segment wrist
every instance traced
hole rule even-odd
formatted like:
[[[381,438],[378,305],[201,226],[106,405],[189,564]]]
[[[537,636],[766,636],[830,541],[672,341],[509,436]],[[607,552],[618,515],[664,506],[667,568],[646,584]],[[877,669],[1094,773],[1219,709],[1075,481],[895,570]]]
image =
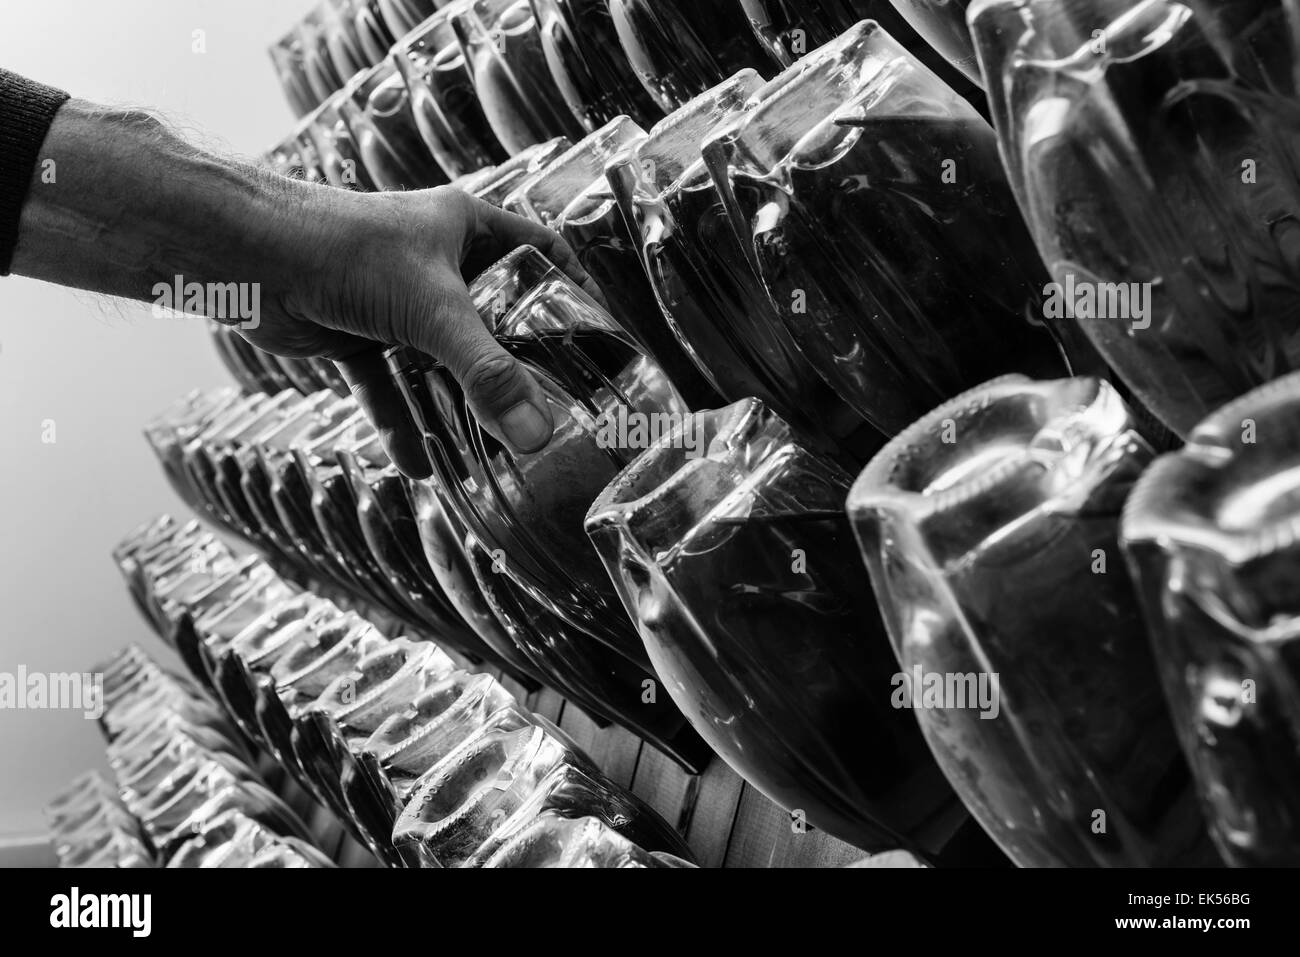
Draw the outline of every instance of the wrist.
[[[247,252],[250,272],[254,278],[273,290],[288,293],[320,287],[328,282],[347,252],[348,231],[339,222],[349,219],[347,212],[356,197],[348,191],[288,178],[265,169],[255,169],[251,188],[241,197],[238,221],[232,224]]]

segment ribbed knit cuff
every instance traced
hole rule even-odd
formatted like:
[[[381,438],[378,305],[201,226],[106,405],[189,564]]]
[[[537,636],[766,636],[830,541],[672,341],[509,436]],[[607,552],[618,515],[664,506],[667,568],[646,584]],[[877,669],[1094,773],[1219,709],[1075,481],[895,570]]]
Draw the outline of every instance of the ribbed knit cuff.
[[[57,111],[69,98],[69,94],[40,84],[0,68],[0,276],[8,275],[17,241],[21,212],[28,193],[41,148]]]

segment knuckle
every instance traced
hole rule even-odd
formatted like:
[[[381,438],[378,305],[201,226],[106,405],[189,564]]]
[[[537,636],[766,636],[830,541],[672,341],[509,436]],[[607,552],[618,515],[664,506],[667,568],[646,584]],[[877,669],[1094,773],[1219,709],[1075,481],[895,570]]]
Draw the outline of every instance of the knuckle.
[[[449,185],[441,185],[430,190],[430,197],[443,215],[452,214],[461,216],[466,215],[472,210],[471,197],[461,190]]]
[[[522,383],[522,372],[517,361],[508,355],[498,354],[482,358],[473,363],[465,379],[464,388],[472,399],[485,405],[492,406],[511,397]]]
[[[449,185],[444,184],[434,187],[429,190],[429,197],[440,202],[451,203],[457,203],[461,197],[466,196],[462,191]]]

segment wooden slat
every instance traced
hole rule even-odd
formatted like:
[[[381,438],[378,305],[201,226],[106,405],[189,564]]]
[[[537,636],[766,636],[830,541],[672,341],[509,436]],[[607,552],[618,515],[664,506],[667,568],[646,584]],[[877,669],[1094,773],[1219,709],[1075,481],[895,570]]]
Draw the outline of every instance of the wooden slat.
[[[565,704],[564,698],[557,692],[549,688],[544,687],[529,697],[528,707],[531,711],[558,724]]]
[[[637,736],[618,726],[599,727],[582,709],[568,701],[564,709],[560,726],[613,782],[627,788],[632,782],[643,743]]]
[[[810,829],[807,833],[800,835],[792,835],[790,852],[785,858],[784,867],[807,868],[838,868],[862,859],[865,852],[860,849],[847,844],[822,831]]]
[[[721,759],[715,757],[700,777],[698,797],[685,835],[700,867],[716,868],[723,866],[744,785],[743,780]]]
[[[749,784],[743,787],[723,867],[771,867],[784,834],[790,830],[790,816],[774,805]]]
[[[485,672],[499,678],[500,670],[486,666],[482,663],[475,663],[466,656],[444,644],[439,644],[438,647],[442,650],[458,669],[474,673],[480,673]],[[436,639],[430,639],[436,644]]]
[[[644,742],[630,789],[649,804],[664,817],[666,821],[685,834],[689,827],[699,789],[699,778],[686,772],[675,762],[649,743]]]
[[[864,852],[809,826],[801,831],[794,826],[791,815],[773,803],[752,786],[745,784],[724,864],[727,868],[746,867],[776,868],[791,867],[838,867],[865,857]]]
[[[503,672],[498,675],[498,680],[505,689],[513,695],[522,706],[526,704],[529,693],[526,687],[520,682]]]

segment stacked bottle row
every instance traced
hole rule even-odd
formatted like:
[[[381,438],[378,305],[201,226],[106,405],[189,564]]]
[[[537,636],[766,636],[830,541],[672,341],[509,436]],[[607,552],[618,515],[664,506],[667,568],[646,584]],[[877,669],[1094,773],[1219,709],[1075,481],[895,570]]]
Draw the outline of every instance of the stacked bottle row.
[[[352,399],[324,391],[305,396],[290,390],[272,395],[220,389],[190,394],[146,427],[146,433],[174,489],[199,515],[259,548],[301,580],[321,579],[359,599],[473,657],[492,660],[497,667],[510,666],[468,628],[425,559],[424,546],[400,476],[383,455],[376,432]]]
[[[117,550],[117,560],[160,631],[242,734],[278,763],[303,790],[335,814],[355,838],[389,866],[558,866],[645,867],[686,866],[690,855],[680,836],[639,799],[610,783],[559,729],[525,709],[491,675],[466,672],[433,642],[387,637],[358,615],[279,579],[261,559],[237,557],[195,523],[180,526],[166,517],[138,530]]]
[[[415,188],[437,184],[503,160],[526,147],[560,135],[576,139],[623,114],[647,126],[740,69],[752,69],[767,77],[864,18],[876,19],[950,83],[978,98],[976,86],[929,47],[887,0],[822,0],[794,3],[783,0],[461,0],[326,0],[269,51],[285,94],[301,118],[299,143],[285,152],[303,151],[308,169],[313,155],[334,152],[330,141],[339,133],[353,137],[363,160],[349,185],[380,188]],[[348,171],[325,161],[318,169],[330,181]]]
[[[686,89],[661,120],[631,111],[596,128],[534,130],[513,158],[457,180],[457,185],[558,230],[604,289],[611,317],[528,249],[489,270],[472,290],[485,322],[545,382],[558,437],[543,453],[517,457],[478,429],[453,380],[430,359],[394,349],[390,362],[427,444],[433,480],[406,485],[412,513],[427,505],[469,566],[480,616],[461,615],[484,646],[514,650],[537,677],[696,766],[690,732],[644,715],[635,689],[657,675],[692,728],[763,792],[862,847],[901,846],[935,859],[963,815],[951,789],[1019,864],[1178,863],[1205,860],[1205,816],[1221,856],[1235,864],[1295,861],[1297,794],[1288,600],[1292,379],[1208,412],[1293,368],[1300,174],[1296,28],[1285,3],[1172,3],[1161,0],[976,0],[967,33],[943,30],[959,4],[906,4],[924,33],[962,65],[979,54],[995,125],[875,23],[853,25],[770,81],[760,65]],[[420,184],[389,141],[434,147],[417,104],[437,104],[394,63],[390,89],[409,106],[362,127],[348,106],[323,138],[318,115],[278,153],[282,168],[360,188]],[[983,677],[991,694],[985,709],[915,708],[919,724],[885,704],[899,674]],[[1152,467],[1151,414],[1190,445]],[[510,42],[484,53],[500,78],[531,74],[499,61]],[[868,600],[857,535],[880,609]],[[437,16],[423,33],[437,47]]]
[[[155,866],[153,855],[143,838],[139,821],[128,811],[114,788],[97,772],[85,772],[51,800],[44,810],[52,844],[59,867],[149,868]]]
[[[185,680],[167,672],[132,646],[95,671],[103,674],[105,710],[100,720],[107,739],[108,761],[116,782],[116,793],[96,774],[81,779],[46,810],[56,829],[56,849],[60,846],[59,831],[80,818],[86,827],[105,827],[98,856],[76,860],[77,866],[259,867],[331,867],[333,863],[314,845],[310,832],[288,806],[263,782],[237,730],[205,696]],[[65,866],[72,862],[60,851]]]
[[[525,247],[485,272],[471,290],[490,329],[539,375],[557,424],[556,439],[538,454],[517,456],[482,432],[446,370],[403,349],[390,353],[394,375],[426,440],[432,479],[403,485],[417,527],[436,520],[444,548],[425,552],[431,563],[467,562],[473,573],[457,607],[489,610],[463,619],[485,644],[532,666],[531,673],[644,734],[649,723],[636,695],[638,674],[660,680],[692,728],[746,778],[783,807],[804,809],[812,823],[867,849],[899,846],[936,860],[963,819],[953,789],[1012,858],[1022,863],[1171,863],[1206,859],[1205,827],[1178,738],[1192,761],[1220,850],[1236,864],[1281,854],[1293,767],[1276,780],[1256,765],[1246,794],[1229,788],[1214,752],[1229,740],[1221,732],[1204,744],[1201,694],[1224,692],[1221,680],[1185,688],[1190,659],[1210,670],[1213,658],[1168,638],[1153,657],[1139,601],[1120,552],[1120,510],[1154,454],[1120,395],[1102,380],[1001,378],[930,411],[877,455],[858,479],[812,438],[757,398],[694,415],[661,367],[539,253]],[[890,692],[919,666],[921,675],[965,675],[996,684],[982,709],[915,711],[922,731]],[[585,666],[594,659],[636,665],[631,684]],[[1275,420],[1267,449],[1285,475],[1284,434]],[[1287,735],[1279,719],[1256,712],[1264,736]],[[1177,720],[1168,719],[1157,672],[1185,676],[1165,681]],[[1279,689],[1271,714],[1286,714],[1295,705],[1280,684]],[[875,586],[875,603],[855,543],[855,531]],[[1233,521],[1272,519],[1262,505]],[[1281,380],[1275,394],[1294,399],[1293,380]],[[1251,494],[1281,495],[1261,481]],[[1163,501],[1163,483],[1141,501]]]
[[[585,153],[559,169],[536,214],[584,249],[619,318],[691,387],[706,384],[729,401],[755,394],[792,419],[804,417],[854,454],[877,432],[892,436],[926,409],[998,373],[1117,373],[1136,409],[1185,439],[1196,422],[1229,400],[1294,368],[1300,353],[1291,316],[1300,278],[1295,223],[1300,220],[1300,14],[1283,2],[1214,4],[1145,0],[985,0],[970,4],[898,3],[904,14],[966,71],[976,51],[990,92],[985,123],[981,95],[963,96],[949,73],[935,72],[925,44],[884,4],[742,4],[751,16],[731,20],[719,4],[676,5],[626,22],[658,30],[675,17],[710,17],[726,35],[752,41],[745,18],[766,35],[828,43],[796,60],[764,42],[722,72],[689,70],[690,56],[627,58],[640,70],[681,69],[693,82],[655,78],[645,88],[676,91],[658,113],[612,108],[581,123],[544,124],[501,148],[443,163],[439,153],[475,141],[464,129],[435,130],[450,114],[427,70],[447,60],[464,76],[476,36],[508,101],[546,96],[515,42],[537,32],[537,67],[610,46],[586,42],[569,3],[549,14],[516,0],[498,22],[482,1],[449,5],[397,44],[385,64],[357,78],[272,154],[280,169],[354,188],[414,188],[456,179],[537,143],[588,136]],[[504,109],[478,103],[489,83],[469,81],[455,103],[492,118]],[[556,112],[534,104],[518,113],[532,124]],[[841,6],[881,22],[843,22]],[[572,39],[547,59],[541,44]],[[617,36],[636,32],[614,13]],[[968,11],[970,30],[953,29]]]
[[[272,355],[252,345],[230,326],[211,321],[209,327],[218,356],[225,367],[245,391],[273,394],[292,389],[304,394],[331,391],[340,396],[350,396],[350,390],[334,363],[320,357],[292,358]]]
[[[554,686],[601,723],[617,720],[696,771],[710,753],[666,696],[647,694],[646,682],[655,678],[635,633],[624,624],[618,631],[621,647],[603,647],[560,619],[542,620],[549,613],[513,583],[538,566],[508,559],[520,538],[488,529],[472,539],[469,512],[454,508],[434,483],[410,482],[387,460],[374,429],[352,400],[325,393],[304,397],[294,392],[244,397],[230,389],[192,395],[148,427],[147,433],[175,490],[204,518],[246,540],[301,580],[324,580],[416,631],[476,660],[504,670],[528,687]],[[605,480],[615,474],[613,464],[601,464],[602,472],[568,483],[577,495],[570,507],[584,510]],[[611,337],[602,356],[607,363],[637,355]],[[604,580],[592,555],[573,588],[586,588],[587,579]],[[580,530],[581,513],[569,512],[573,529],[565,537],[589,554]],[[608,617],[623,618],[606,585]],[[554,577],[574,581],[534,552]],[[420,372],[411,372],[412,388],[426,388]],[[538,472],[538,488],[549,488],[550,479]],[[592,617],[576,596],[572,603]]]
[[[868,812],[882,782],[851,763],[866,746],[902,748],[887,708],[912,710],[936,762],[974,816],[1014,861],[1029,865],[1166,865],[1223,861],[1238,865],[1297,864],[1296,715],[1300,708],[1295,665],[1296,466],[1300,459],[1300,376],[1287,377],[1250,394],[1199,424],[1183,451],[1157,459],[1115,389],[1091,377],[1038,383],[1016,375],[994,380],[937,408],[894,439],[854,481],[755,400],[694,417],[620,474],[589,511],[585,526],[665,682],[699,731],[734,767],[785,806],[809,808],[809,820],[843,833],[832,808],[808,802],[820,787],[846,780],[875,793],[849,793],[854,813]],[[849,534],[861,547],[879,612],[850,573]],[[849,668],[849,655],[882,648],[889,640],[898,659]],[[876,820],[899,819],[894,805],[876,811]]]
[[[873,23],[861,23],[768,82],[748,68],[688,99],[648,130],[628,115],[616,117],[559,154],[566,141],[547,139],[507,164],[508,193],[489,187],[497,171],[482,171],[460,185],[553,228],[568,240],[607,296],[615,318],[668,370],[693,408],[756,395],[858,464],[909,421],[940,401],[997,373],[1016,371],[1039,376],[1084,371],[1096,355],[1068,326],[1024,321],[1037,313],[1047,279],[998,161],[994,132],[974,109]],[[337,135],[321,155],[325,167],[378,168],[373,161],[348,159],[385,138],[373,132]],[[534,173],[520,172],[520,158],[535,166],[539,154],[553,158]],[[296,168],[281,149],[282,169]]]
[[[346,79],[373,63],[383,55],[381,47],[392,40],[387,25],[368,0],[323,0],[270,48],[269,53],[290,106],[300,116],[308,112],[343,85]]]
[[[432,478],[405,482],[385,463],[369,426],[345,399],[216,395],[157,422],[148,431],[179,493],[204,514],[270,552],[349,584],[339,569],[360,568],[368,555],[372,573],[353,577],[353,593],[403,590],[406,620],[426,621],[430,635],[559,691],[595,718],[619,722],[696,772],[710,756],[702,737],[780,805],[805,810],[816,825],[871,851],[904,847],[937,859],[969,818],[929,756],[912,720],[870,691],[895,671],[842,510],[850,473],[820,489],[822,512],[840,516],[813,545],[824,550],[810,572],[788,564],[789,536],[808,528],[801,522],[737,529],[736,557],[725,564],[714,554],[698,580],[721,604],[705,613],[718,647],[754,645],[736,661],[715,660],[683,687],[627,615],[620,581],[610,579],[583,531],[584,516],[622,469],[633,465],[658,430],[685,421],[690,409],[664,370],[593,301],[534,249],[525,246],[483,273],[470,292],[485,321],[507,348],[538,372],[556,426],[555,439],[538,454],[516,455],[480,429],[455,382],[438,364],[407,350],[391,351],[394,377],[425,440]],[[362,490],[367,482],[345,477],[356,451],[338,443],[348,428],[326,440],[333,418],[320,422],[321,403],[340,409],[372,444],[366,454],[392,479],[381,506],[323,488]],[[809,699],[791,701],[779,686],[750,681],[779,658],[805,676]],[[428,617],[428,603],[439,587],[478,642]],[[872,732],[846,724],[838,741],[823,741],[831,715],[868,708]],[[781,441],[767,436],[752,450],[743,427],[736,436],[739,467]],[[738,602],[718,575],[751,576]],[[789,605],[782,592],[823,593],[828,600]],[[293,518],[304,510],[301,490],[313,486],[309,525]],[[403,554],[393,540],[405,529],[405,571],[383,557]],[[311,531],[337,547],[308,549],[302,544]],[[737,500],[741,516],[768,492]],[[878,642],[861,641],[861,630],[874,624]],[[800,619],[799,642],[780,637]],[[776,422],[778,433],[794,444],[794,431]],[[373,527],[368,535],[346,531],[360,523]],[[403,583],[424,581],[423,593]]]

